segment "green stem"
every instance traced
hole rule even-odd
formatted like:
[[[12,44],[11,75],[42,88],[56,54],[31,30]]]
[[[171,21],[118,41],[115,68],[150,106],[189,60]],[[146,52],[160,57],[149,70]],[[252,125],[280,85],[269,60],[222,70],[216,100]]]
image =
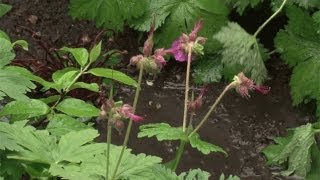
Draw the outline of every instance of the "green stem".
[[[187,67],[186,76],[185,93],[184,106],[183,123],[183,132],[187,131],[186,130],[187,118],[188,107],[187,109],[188,106],[189,98],[189,92],[190,86],[189,88],[190,75],[191,61],[192,49],[192,45],[188,45],[188,52]]]
[[[62,100],[68,92],[74,83],[76,83],[79,78],[84,74],[85,74],[88,68],[90,67],[91,63],[88,63],[86,67],[85,65],[85,68],[81,69],[79,73],[77,75],[66,88],[64,88],[62,93],[59,98],[51,108],[52,111],[55,107],[56,107],[58,103],[62,101]]]
[[[230,83],[228,86],[227,85],[223,91],[216,100],[209,110],[205,116],[193,131],[189,134],[188,138],[189,138],[200,129],[203,125],[208,119],[211,114],[217,106],[228,90],[229,90],[233,87],[235,82]]]
[[[253,36],[256,38],[257,36],[268,23],[281,12],[287,1],[288,0],[284,0],[281,5],[279,9],[271,16],[262,24],[254,34]]]
[[[121,162],[124,152],[125,149],[127,145],[129,139],[130,131],[131,133],[132,124],[133,122],[131,118],[129,121],[129,123],[126,132],[125,137],[120,154],[119,158],[117,162],[116,166],[111,179],[112,180],[115,178],[117,172]],[[133,105],[133,113],[135,113],[138,101],[141,88],[141,84],[143,75],[143,66],[140,67],[140,68],[138,80],[138,84],[137,86],[135,95]]]
[[[108,121],[107,130],[107,151],[106,153],[107,157],[106,172],[106,180],[108,179],[109,173],[109,168],[110,156],[109,158],[110,154],[110,147],[111,141],[112,131],[112,127]]]
[[[106,154],[107,158],[106,167],[106,180],[108,179],[109,174],[109,170],[110,154],[110,146],[112,138],[112,128],[110,120],[112,114],[110,110],[109,113],[107,127],[107,147]],[[109,99],[112,100],[113,98],[113,81],[111,81],[111,85],[109,95]]]
[[[183,140],[181,140],[180,143],[175,159],[175,162],[172,168],[172,171],[175,172],[180,162],[182,155],[184,151],[185,146],[187,141]]]

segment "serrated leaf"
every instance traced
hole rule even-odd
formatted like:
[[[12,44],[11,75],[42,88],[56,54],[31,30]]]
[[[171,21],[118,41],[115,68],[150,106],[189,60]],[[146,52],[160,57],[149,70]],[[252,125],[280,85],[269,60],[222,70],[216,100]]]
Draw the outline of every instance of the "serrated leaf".
[[[284,171],[280,174],[287,176],[294,174],[301,177],[306,177],[311,168],[311,147],[315,144],[314,133],[312,126],[312,124],[307,124],[294,129],[292,137],[288,139],[281,138],[276,141],[282,143],[278,145],[273,145],[266,148],[263,152],[267,157],[269,162],[273,164],[278,164],[280,165],[287,162],[289,167]]]
[[[66,114],[71,116],[82,117],[95,117],[99,116],[99,114],[100,110],[94,106],[83,101],[83,100],[72,98],[68,98],[59,103],[56,107],[56,109]]]
[[[70,90],[81,88],[89,90],[95,92],[99,92],[99,87],[97,83],[90,83],[90,84],[82,82],[77,82],[71,86]]]
[[[122,83],[130,86],[137,87],[137,82],[133,79],[125,74],[119,71],[114,70],[105,68],[92,68],[94,69],[90,69],[88,72],[96,76],[103,77],[110,79],[112,79]]]
[[[102,42],[101,41],[91,49],[89,56],[89,60],[91,63],[96,61],[100,55],[101,51],[101,44]]]
[[[179,180],[179,178],[176,174],[176,173],[162,165],[158,164],[156,165],[155,165],[151,167],[152,171],[152,177],[150,177],[150,179],[152,178],[162,180]]]
[[[69,116],[62,114],[55,114],[49,118],[49,123],[46,128],[52,135],[60,136],[59,137],[64,135],[70,132],[74,131],[78,131],[86,129],[90,129],[93,127],[88,126],[85,124]]]
[[[72,17],[82,19],[95,20],[98,27],[102,27],[117,30],[115,31],[120,31],[123,29],[124,21],[128,20],[134,17],[138,17],[142,15],[146,6],[146,0],[138,0],[140,1],[132,0],[96,0],[92,1],[82,0],[70,0],[70,10],[69,12]]]
[[[2,179],[8,180],[6,179],[15,180],[21,180],[22,175],[24,172],[24,170],[21,164],[18,162],[14,160],[8,159],[6,157],[5,151],[1,152],[0,150],[0,180],[2,176],[4,178]]]
[[[216,82],[220,82],[220,81],[222,77],[222,70],[223,68],[220,60],[220,56],[211,56],[209,57],[207,56],[197,61],[193,69],[194,71],[193,76],[195,83],[200,84],[207,84]]]
[[[0,38],[0,68],[1,68],[8,64],[15,58],[15,54],[12,51],[12,46],[11,42],[6,39],[2,38]]]
[[[64,47],[59,50],[63,51],[70,52],[81,67],[83,67],[87,64],[89,56],[89,55],[88,51],[84,48],[72,48]]]
[[[286,2],[286,5],[292,5],[294,4],[304,8],[307,9],[320,8],[320,1],[316,0],[291,0]],[[278,9],[281,5],[283,1],[284,0],[272,0],[271,3],[272,8],[274,11]]]
[[[204,154],[206,154],[206,155],[213,152],[220,152],[225,154],[226,156],[227,154],[222,148],[218,146],[204,141],[200,139],[200,136],[196,133],[189,138],[190,145],[194,148],[195,148]]]
[[[149,124],[143,125],[139,127],[140,131],[138,134],[139,139],[140,138],[145,137],[156,137],[158,141],[169,140],[181,140],[186,139],[186,135],[185,134],[180,127],[172,127],[168,124],[164,123],[158,123],[154,124]]]
[[[211,177],[210,173],[209,173],[198,168],[199,169],[190,169],[189,172],[184,172],[179,175],[179,179],[182,180],[209,180],[210,175]]]
[[[155,27],[157,28],[161,26],[155,35],[156,42],[158,47],[170,47],[172,42],[176,39],[183,33],[189,33],[193,27],[195,22],[201,19],[204,21],[204,25],[202,29],[199,34],[202,36],[209,38],[206,44],[207,49],[211,51],[217,46],[216,42],[210,38],[216,32],[224,25],[227,19],[228,10],[225,4],[224,0],[187,0],[183,1],[179,0],[165,0],[157,1],[149,0],[148,6],[143,16],[133,20],[129,22],[134,28],[143,31],[149,31],[151,23],[155,16]]]
[[[260,3],[264,1],[265,0],[227,0],[227,2],[232,8],[237,9],[237,11],[241,16],[245,10],[250,6],[252,8],[253,8],[259,4]]]
[[[7,13],[11,10],[12,6],[6,4],[0,3],[0,17],[1,17]]]
[[[233,74],[238,74],[239,70],[245,73],[250,73],[251,77],[256,83],[260,84],[266,79],[267,75],[267,71],[265,66],[263,57],[267,57],[264,50],[259,46],[258,41],[255,37],[249,34],[240,26],[236,23],[229,22],[227,26],[224,27],[213,37],[223,44],[223,49],[221,52],[222,58],[221,63],[228,69],[235,69],[232,67],[237,67],[237,72],[233,72]]]
[[[24,76],[21,75],[15,72],[9,71],[5,69],[0,69],[0,100],[4,98],[2,97],[8,96],[13,99],[18,100],[27,100],[29,99],[25,94],[30,91],[36,87],[31,81]]]
[[[14,101],[7,104],[4,107],[0,112],[0,116],[11,115],[21,115],[27,118],[35,117],[43,115],[45,115],[49,112],[50,108],[43,102],[39,100],[35,99],[29,99],[31,100],[23,101]]]
[[[281,30],[277,35],[275,41],[276,46],[282,57],[286,62],[289,66],[293,67],[293,74],[290,81],[292,99],[294,105],[304,102],[304,98],[307,101],[314,99],[318,101],[320,100],[320,94],[319,89],[320,85],[320,81],[318,77],[320,64],[320,53],[319,55],[320,47],[320,37],[316,28],[316,24],[310,15],[306,12],[296,7],[291,6],[287,8],[287,14],[289,18],[289,24],[287,25],[285,30]]]
[[[224,174],[225,173],[222,173],[219,178],[219,180],[240,180],[240,178],[236,176],[230,175],[229,175],[227,179]]]

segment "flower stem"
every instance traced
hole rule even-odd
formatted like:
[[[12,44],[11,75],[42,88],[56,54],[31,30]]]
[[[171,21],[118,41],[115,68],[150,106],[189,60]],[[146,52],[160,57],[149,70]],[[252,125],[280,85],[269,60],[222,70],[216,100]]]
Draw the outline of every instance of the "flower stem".
[[[188,106],[189,98],[189,92],[190,86],[189,88],[190,75],[191,61],[192,49],[192,45],[188,45],[188,53],[187,66],[186,77],[185,94],[184,106],[183,123],[183,132],[187,131],[186,130],[187,118],[188,107],[187,109]]]
[[[229,90],[233,87],[235,82],[230,83],[228,86],[227,85],[223,91],[216,100],[209,110],[205,116],[193,131],[189,134],[188,138],[189,138],[201,128],[205,122],[206,122],[213,111],[217,106],[228,90]]]
[[[106,161],[107,159],[106,166],[106,180],[108,179],[109,174],[109,170],[110,154],[110,146],[112,138],[112,127],[110,122],[111,118],[110,120],[112,114],[110,110],[109,112],[109,115],[107,125],[107,147],[106,154],[107,158]],[[113,81],[111,81],[111,85],[109,95],[109,99],[112,100],[113,98]]]
[[[257,36],[268,23],[281,12],[283,8],[287,1],[288,0],[283,0],[283,1],[279,9],[271,16],[262,24],[254,34],[253,36],[256,38]]]
[[[174,164],[172,168],[172,171],[175,172],[178,166],[181,159],[182,155],[184,151],[184,147],[185,147],[187,141],[185,140],[181,140],[180,143],[178,150],[176,155]]]
[[[119,158],[117,162],[116,166],[111,179],[112,180],[115,178],[117,172],[121,162],[124,152],[125,149],[127,145],[129,138],[130,133],[131,131],[133,120],[131,119],[130,118],[129,123],[126,132],[125,137],[120,154]],[[133,105],[133,113],[135,113],[138,101],[141,88],[141,84],[143,75],[143,66],[140,66],[139,76],[138,79],[138,83],[135,94]]]

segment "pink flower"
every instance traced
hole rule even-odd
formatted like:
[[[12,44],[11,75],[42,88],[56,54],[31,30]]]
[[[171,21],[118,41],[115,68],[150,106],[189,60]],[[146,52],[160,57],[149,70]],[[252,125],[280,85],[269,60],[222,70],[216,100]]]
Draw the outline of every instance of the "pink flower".
[[[155,24],[154,21],[151,25],[148,37],[144,44],[144,47],[143,52],[145,56],[150,56],[152,53],[153,46],[154,44],[153,40],[153,36],[155,28]]]
[[[163,56],[167,54],[168,51],[163,48],[159,49],[156,49],[153,56],[152,56],[155,61],[155,62],[161,69],[165,64],[166,66],[166,62]]]
[[[200,55],[203,47],[202,45],[205,43],[206,39],[207,38],[201,37],[197,37],[197,35],[199,31],[202,27],[203,25],[203,21],[201,20],[195,24],[194,28],[190,34],[188,35],[187,35],[183,33],[182,34],[178,39],[173,42],[171,47],[169,50],[169,52],[173,54],[176,60],[180,62],[183,62],[187,61],[188,55],[188,46],[192,46],[192,52],[196,54],[200,52]],[[195,45],[202,47],[201,49],[200,47],[200,50],[194,48],[196,47]],[[193,55],[192,58],[193,60]]]
[[[235,84],[235,88],[238,93],[243,97],[247,97],[246,98],[250,97],[250,96],[249,92],[255,90],[263,94],[268,94],[271,88],[266,86],[263,86],[255,85],[253,81],[245,76],[242,72],[237,75],[237,76],[234,77]]]
[[[203,96],[207,89],[205,86],[204,88],[202,88],[199,95],[196,99],[196,100],[193,101],[188,103],[188,109],[190,112],[194,112],[199,109],[200,109],[203,103]]]
[[[133,110],[132,106],[129,105],[129,104],[125,104],[119,109],[119,113],[123,116],[127,118],[129,118],[133,120],[135,122],[139,122],[143,121],[143,118],[137,115],[133,114]]]

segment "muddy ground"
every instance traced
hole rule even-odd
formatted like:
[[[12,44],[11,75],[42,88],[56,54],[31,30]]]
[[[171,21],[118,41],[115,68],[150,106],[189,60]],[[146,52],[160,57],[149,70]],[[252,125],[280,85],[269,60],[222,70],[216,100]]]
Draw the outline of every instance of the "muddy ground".
[[[269,78],[266,84],[272,88],[268,95],[253,94],[251,98],[247,99],[242,98],[231,90],[222,101],[215,113],[211,116],[209,121],[201,130],[201,138],[222,147],[229,153],[227,158],[221,154],[203,155],[199,152],[188,147],[184,154],[179,171],[185,171],[191,168],[200,168],[211,173],[212,179],[216,179],[221,173],[237,175],[243,179],[279,179],[272,175],[272,170],[265,165],[265,160],[260,151],[270,143],[275,136],[284,135],[287,128],[295,127],[311,120],[310,109],[292,108],[288,83],[291,72],[275,54],[267,64],[269,72]],[[30,32],[21,27],[27,27],[41,34],[43,39],[52,47],[59,48],[63,46],[69,46],[83,44],[81,37],[88,35],[91,40],[102,30],[96,29],[94,23],[85,21],[75,21],[67,15],[68,5],[68,0],[62,0],[56,1],[48,0],[3,0],[3,2],[13,5],[12,11],[0,20],[0,28],[9,34],[13,40],[24,39],[30,43],[30,52],[38,57],[45,57],[45,52],[32,40]],[[143,115],[147,120],[143,123],[160,122],[167,122],[174,126],[180,126],[183,112],[183,93],[184,69],[185,65],[173,62],[169,64],[159,76],[153,86],[149,86],[144,83],[138,108],[138,114]],[[129,145],[136,153],[145,153],[163,157],[164,161],[168,161],[174,157],[174,150],[178,147],[176,142],[158,142],[153,139],[136,139],[137,125],[135,125]],[[137,40],[131,31],[126,31],[117,36],[110,47],[126,50],[131,54],[137,52]],[[209,90],[205,97],[204,107],[196,116],[196,122],[206,112],[207,108],[223,89],[226,83],[219,83],[210,86]],[[119,89],[118,99],[132,100],[132,91],[124,87]],[[100,141],[104,141],[106,137],[106,129],[100,124],[96,124],[101,133]],[[115,144],[120,144],[124,136],[114,132]],[[18,58],[27,58],[26,53],[18,53]],[[133,70],[125,67],[121,68],[134,75]],[[271,46],[270,38],[266,37],[266,43]],[[125,65],[129,56],[123,60]]]

